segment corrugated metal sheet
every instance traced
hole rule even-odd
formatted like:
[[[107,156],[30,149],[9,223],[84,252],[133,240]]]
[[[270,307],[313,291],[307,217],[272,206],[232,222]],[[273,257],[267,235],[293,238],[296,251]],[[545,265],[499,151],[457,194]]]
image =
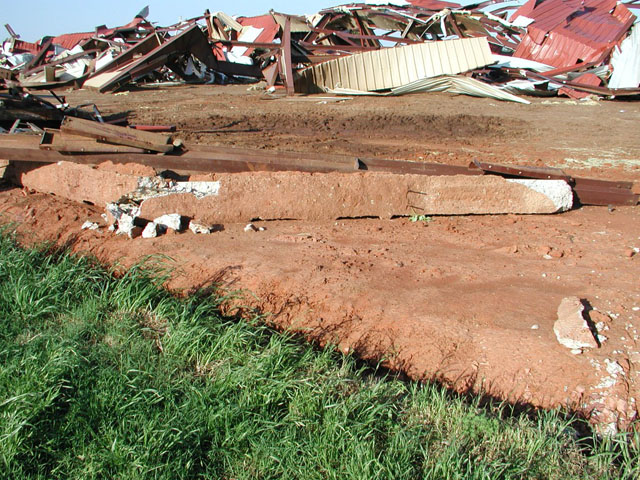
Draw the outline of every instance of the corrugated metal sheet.
[[[36,55],[40,49],[40,45],[33,43],[15,39],[13,43],[12,53],[16,54],[21,53],[30,53]]]
[[[408,94],[431,92],[446,92],[456,94],[461,94],[485,98],[493,98],[498,100],[509,101],[526,104],[531,104],[528,100],[521,98],[506,91],[472,78],[458,75],[444,75],[442,76],[433,77],[418,80],[391,90],[390,92],[382,93],[371,92],[344,88],[326,89],[326,92],[333,95],[361,96],[365,95],[378,96],[398,96]]]
[[[77,33],[65,34],[57,36],[53,38],[53,44],[58,45],[68,50],[72,49],[74,47],[83,41],[90,38],[95,34],[92,32],[86,32],[82,33]]]
[[[120,31],[128,31],[143,26],[149,30],[153,28],[144,18],[136,17],[129,23],[123,26],[112,28],[98,27],[95,32],[86,32],[63,34],[53,38],[53,44],[58,45],[69,50],[85,40],[86,40],[94,36],[99,36],[108,37]]]
[[[640,24],[636,24],[632,31],[631,35],[622,42],[620,49],[616,49],[613,54],[611,64],[613,68],[613,73],[610,78],[608,84],[609,88],[638,88],[640,85]]]
[[[557,67],[568,67],[580,62],[589,62],[598,60],[626,35],[635,17],[626,7],[615,0],[546,0],[535,6],[536,0],[531,0],[514,14],[514,18],[523,15],[536,20],[528,27],[528,31],[513,56],[539,61]]]
[[[438,0],[409,0],[409,4],[427,9],[437,11],[447,8],[457,8],[461,5],[457,2],[449,2]]]
[[[401,86],[420,79],[442,75],[461,73],[488,65],[494,62],[486,37],[478,37],[426,43],[371,51],[340,58],[316,65],[302,71],[296,83],[296,91],[311,92],[320,90],[324,87],[330,88],[341,87],[357,90],[374,91],[389,89]]]
[[[456,76],[444,75],[446,76],[422,79],[392,90],[390,95],[400,95],[412,93],[429,92],[438,92],[442,91],[457,94],[461,94],[485,98],[492,98],[504,101],[509,101],[526,104],[531,104],[528,100],[524,99],[488,84],[482,82],[475,79],[462,76]]]

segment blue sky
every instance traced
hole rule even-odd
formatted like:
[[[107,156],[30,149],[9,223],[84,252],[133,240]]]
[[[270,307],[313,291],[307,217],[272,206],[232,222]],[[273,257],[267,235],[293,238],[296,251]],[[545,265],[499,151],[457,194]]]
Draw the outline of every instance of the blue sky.
[[[126,24],[143,8],[148,4],[150,9],[149,20],[163,26],[176,23],[182,18],[191,18],[201,15],[207,8],[212,11],[222,10],[231,15],[241,15],[250,16],[266,13],[271,9],[292,14],[313,13],[323,8],[350,2],[346,1],[312,0],[301,2],[290,0],[262,0],[225,2],[189,0],[166,0],[162,1],[142,0],[102,0],[98,1],[76,0],[53,1],[49,0],[35,0],[19,1],[3,0],[4,4],[0,11],[0,41],[9,36],[3,24],[9,23],[24,41],[34,41],[46,35],[55,35],[85,31],[92,31],[96,26],[104,24],[110,27]]]

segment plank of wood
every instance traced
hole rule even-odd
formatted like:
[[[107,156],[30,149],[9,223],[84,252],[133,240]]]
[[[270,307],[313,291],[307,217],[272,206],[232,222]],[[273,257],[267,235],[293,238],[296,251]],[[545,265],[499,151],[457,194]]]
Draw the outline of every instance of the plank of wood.
[[[96,140],[81,136],[79,136],[52,130],[47,130],[42,137],[39,147],[42,150],[56,151],[61,152],[72,153],[146,153],[146,150],[140,148],[113,144],[101,143]]]
[[[171,135],[165,135],[153,132],[149,132],[138,130],[71,117],[65,117],[62,122],[60,129],[63,133],[68,133],[96,139],[106,143],[136,147],[157,152],[166,153],[173,150],[173,146],[171,143]]]
[[[289,96],[294,94],[294,87],[292,63],[291,42],[291,20],[288,16],[285,23],[282,42],[284,46],[284,50],[281,59],[284,64],[282,69],[285,76],[285,81],[286,91]]]

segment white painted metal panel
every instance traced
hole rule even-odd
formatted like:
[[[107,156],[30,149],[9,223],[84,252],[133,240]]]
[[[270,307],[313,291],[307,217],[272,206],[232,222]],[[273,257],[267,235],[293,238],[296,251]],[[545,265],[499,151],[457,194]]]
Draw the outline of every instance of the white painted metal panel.
[[[339,87],[358,90],[375,91],[394,88],[422,79],[441,75],[462,73],[494,63],[487,39],[482,37],[424,43],[365,52],[344,57],[313,66],[302,71],[296,82],[296,91],[311,92],[324,88],[334,88]]]

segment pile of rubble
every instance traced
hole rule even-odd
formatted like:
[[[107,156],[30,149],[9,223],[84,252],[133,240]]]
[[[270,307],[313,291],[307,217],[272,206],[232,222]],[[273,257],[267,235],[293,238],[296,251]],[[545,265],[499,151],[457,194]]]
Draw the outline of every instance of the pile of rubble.
[[[223,12],[205,12],[202,16],[161,28],[148,21],[149,9],[145,8],[130,23],[117,28],[97,27],[95,31],[46,37],[35,43],[25,42],[7,25],[10,35],[0,50],[0,79],[9,85],[50,89],[68,85],[112,93],[131,84],[165,81],[216,83],[264,81],[265,88],[284,87],[288,94],[330,91],[340,94],[402,94],[423,91],[447,91],[528,103],[515,95],[567,95],[576,99],[590,95],[613,97],[640,94],[640,33],[635,25],[640,0],[530,0],[526,1],[432,0],[394,1],[390,0],[335,6],[305,17],[274,12],[254,17],[231,17]]]

